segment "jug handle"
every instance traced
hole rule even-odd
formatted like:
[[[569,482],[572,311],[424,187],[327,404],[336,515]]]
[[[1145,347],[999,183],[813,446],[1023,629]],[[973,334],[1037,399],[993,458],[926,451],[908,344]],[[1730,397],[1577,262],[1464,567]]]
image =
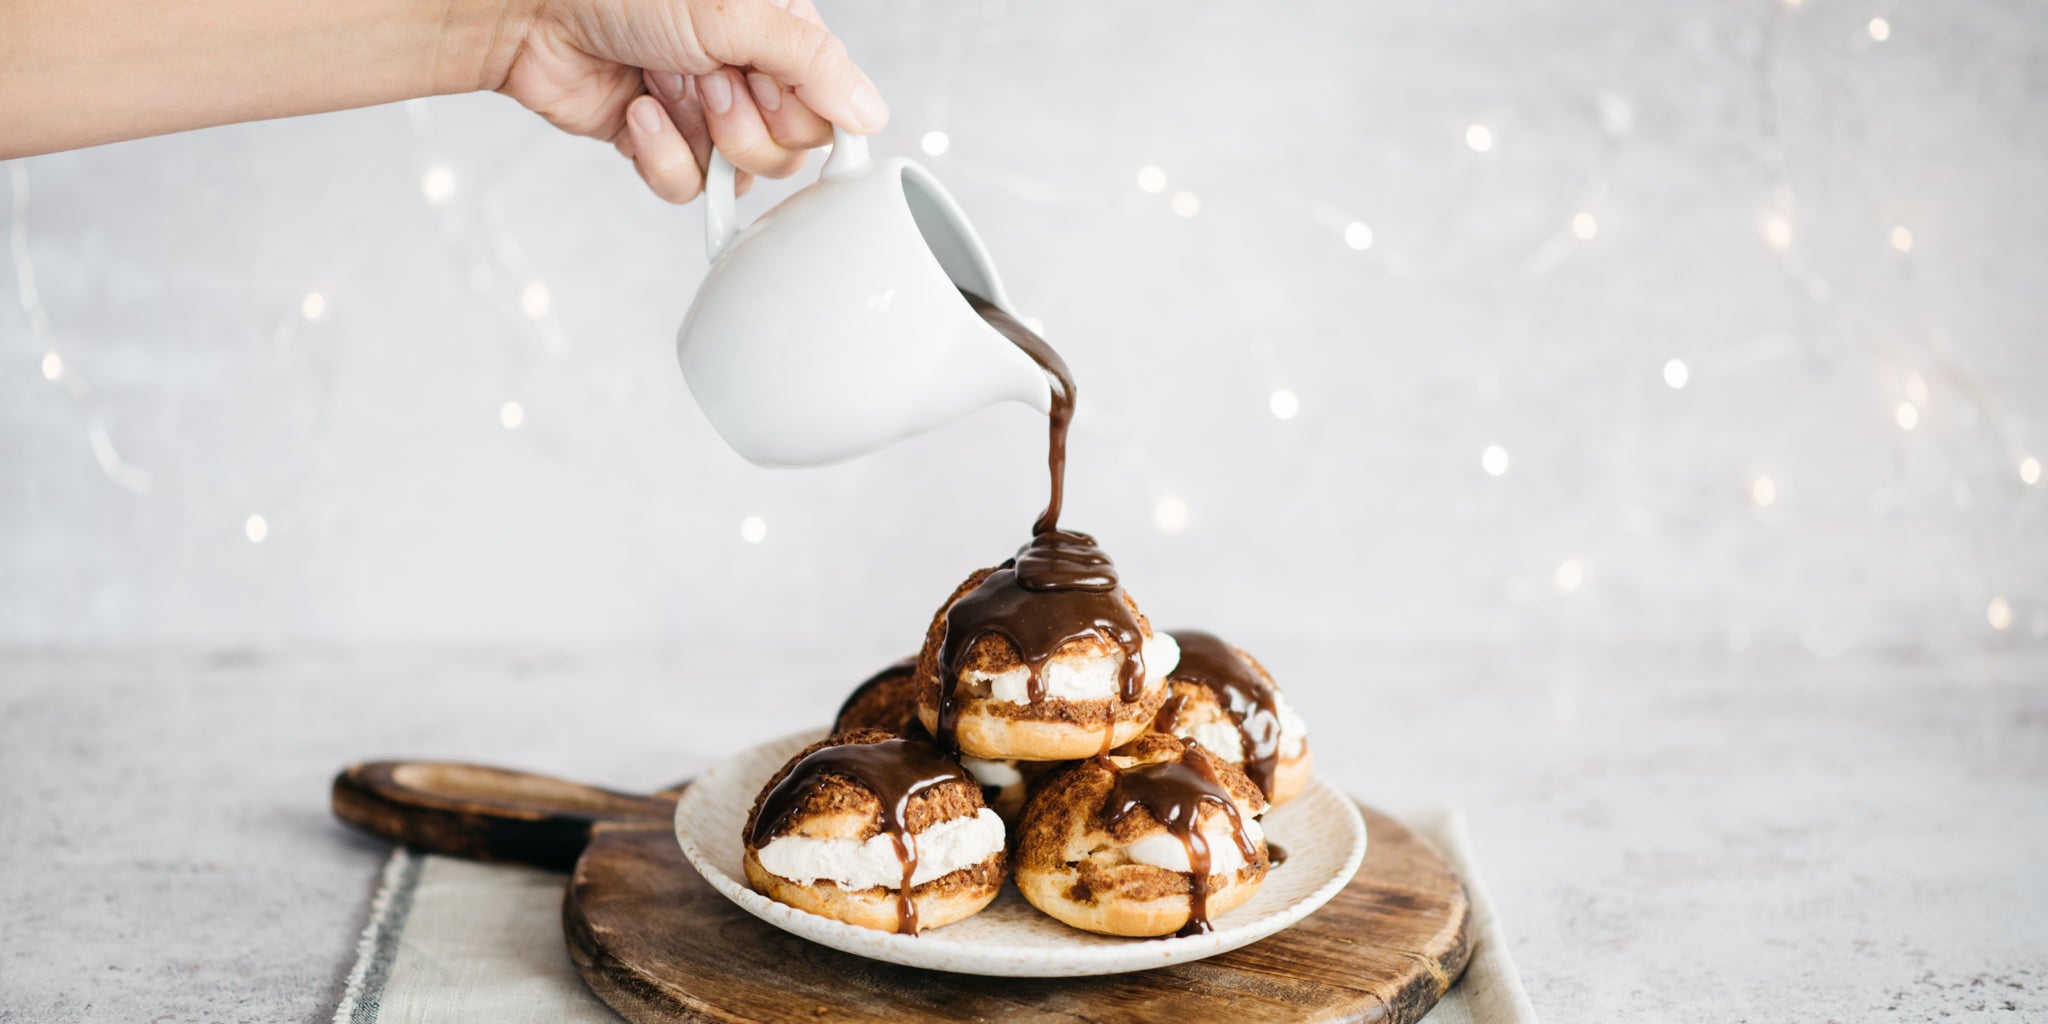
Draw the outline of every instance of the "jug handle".
[[[740,231],[736,208],[736,174],[733,166],[722,153],[713,149],[705,187],[705,231],[707,260],[715,260]],[[871,165],[866,138],[834,125],[832,151],[821,172],[821,180],[838,180],[856,176],[866,171]]]

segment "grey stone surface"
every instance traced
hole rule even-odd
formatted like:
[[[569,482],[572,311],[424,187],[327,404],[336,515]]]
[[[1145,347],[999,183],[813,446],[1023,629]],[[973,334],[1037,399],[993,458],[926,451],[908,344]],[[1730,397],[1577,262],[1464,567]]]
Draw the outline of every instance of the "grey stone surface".
[[[1365,800],[1387,807],[1453,801],[1467,807],[1480,860],[1535,1006],[1551,1021],[2026,1021],[2048,1016],[2048,662],[2036,651],[1930,660],[1906,655],[1821,660],[1798,651],[1738,655],[1555,648],[1496,653],[1399,653],[1335,645],[1259,650],[1311,721],[1321,769]],[[833,653],[787,650],[768,657],[696,652],[609,659],[491,654],[302,656],[11,656],[0,660],[0,859],[0,1021],[317,1021],[331,1010],[384,848],[327,819],[326,781],[347,760],[378,756],[429,756],[503,763],[631,789],[666,784],[749,744],[822,721],[870,665]]]

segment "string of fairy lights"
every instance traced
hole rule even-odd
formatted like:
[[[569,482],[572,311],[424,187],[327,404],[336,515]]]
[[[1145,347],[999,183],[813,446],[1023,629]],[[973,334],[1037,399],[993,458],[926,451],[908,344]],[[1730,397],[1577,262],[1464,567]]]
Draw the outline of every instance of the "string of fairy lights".
[[[501,205],[489,198],[481,203],[489,244],[476,246],[456,208],[465,190],[453,166],[432,156],[435,127],[427,101],[414,100],[403,105],[420,147],[419,194],[456,248],[482,248],[490,259],[473,258],[467,277],[472,288],[496,301],[507,301],[536,329],[541,350],[558,357],[568,349],[569,339],[553,316],[553,292],[530,269]],[[72,401],[99,470],[114,485],[139,496],[151,493],[153,473],[121,456],[93,389],[79,371],[38,292],[29,228],[31,186],[28,160],[9,162],[11,193],[9,240],[19,302],[34,344],[42,350],[36,371]],[[1830,285],[1800,257],[1796,203],[1773,123],[1764,124],[1764,161],[1774,177],[1771,197],[1757,224],[1759,243],[1816,302],[1829,299]],[[1597,211],[1607,186],[1595,173],[1561,217],[1557,229],[1532,252],[1523,269],[1533,277],[1547,272],[1575,247],[1597,243],[1602,227]],[[1174,217],[1201,216],[1205,201],[1193,188],[1177,187],[1165,167],[1148,163],[1133,173],[1135,187],[1146,196],[1159,197]],[[1903,433],[1917,430],[1935,398],[1926,375],[1916,369],[1903,374],[1891,422]],[[1371,224],[1324,202],[1311,218],[1353,252],[1371,251],[1378,240]],[[279,325],[280,342],[328,318],[334,300],[318,289],[305,292]],[[1948,357],[1946,341],[1938,326],[1929,326],[1928,356],[1946,380],[1960,381],[1959,394],[1986,394],[1964,364]],[[1485,158],[1513,141],[1482,120],[1454,128],[1474,158]],[[1580,555],[1561,557],[1550,573],[1551,588],[1562,597],[1579,592],[1594,571]],[[1610,145],[1630,131],[1634,116],[1625,98],[1604,94],[1599,97],[1599,120]],[[2000,430],[2018,483],[2029,488],[2044,487],[2043,461]],[[1188,528],[1192,512],[1184,497],[1167,493],[1155,499],[1153,526],[1168,535]],[[1876,232],[1873,244],[1892,250],[1910,279],[1914,235],[1909,224],[1885,224]],[[1780,480],[1759,472],[1744,481],[1739,493],[1760,513],[1779,502]],[[243,512],[240,531],[249,544],[261,545],[271,538],[274,519],[289,509],[274,507]],[[1476,453],[1476,469],[1488,479],[1511,473],[1514,459],[1505,444],[1494,441]],[[1267,412],[1277,421],[1293,421],[1305,413],[1300,393],[1280,386],[1267,395]],[[1990,629],[2003,632],[2017,625],[2019,612],[2004,593],[1987,597],[1983,616]],[[1675,353],[1661,364],[1661,383],[1675,392],[1693,385],[1693,369]],[[498,426],[517,432],[528,422],[528,408],[518,396],[507,395],[495,411]],[[1876,15],[1862,25],[1856,44],[1867,47],[1890,42],[1894,30],[1888,18]],[[941,158],[953,149],[947,132],[936,129],[922,133],[917,146],[926,157]],[[769,534],[765,518],[750,514],[740,520],[737,533],[744,544],[762,544]],[[2025,626],[2035,638],[2048,638],[2048,607],[2034,611]],[[1801,7],[1801,0],[1779,0],[1788,14]],[[515,281],[517,289],[507,299],[500,284]]]
[[[1803,261],[1796,244],[1793,193],[1773,129],[1767,136],[1767,161],[1776,180],[1771,207],[1758,224],[1759,239],[1814,301],[1825,302],[1831,293],[1827,282]],[[1605,186],[1596,180],[1587,188],[1555,233],[1530,259],[1532,274],[1552,266],[1572,244],[1593,243],[1601,227],[1593,208]],[[1188,189],[1170,191],[1168,172],[1155,164],[1138,168],[1135,185],[1145,194],[1166,196],[1171,212],[1183,218],[1196,217],[1202,209],[1201,196]],[[1892,409],[1892,420],[1901,431],[1914,432],[1933,399],[1924,374],[1910,370],[1901,379],[1902,398]],[[1154,525],[1166,533],[1178,532],[1188,526],[1190,511],[1183,497],[1170,494],[1156,499]],[[1552,588],[1561,596],[1573,595],[1586,581],[1589,569],[1579,557],[1566,557],[1557,562],[1551,574]],[[1351,250],[1370,250],[1376,235],[1366,221],[1319,217],[1318,221],[1335,230]],[[1601,123],[1611,140],[1626,134],[1633,118],[1624,99],[1606,94],[1601,97]],[[1759,473],[1748,479],[1745,491],[1748,502],[1760,512],[1778,502],[1779,482],[1767,473]],[[1493,126],[1477,120],[1462,127],[1463,142],[1472,153],[1483,157],[1494,152],[1499,141]],[[1984,619],[1991,629],[2004,632],[2015,626],[2015,610],[2006,595],[1994,592],[1985,603]],[[1513,461],[1505,445],[1495,443],[1484,446],[1477,457],[1480,471],[1490,478],[1508,475]],[[2039,456],[2018,450],[2009,462],[2020,484],[2034,489],[2043,485],[2043,468]],[[1284,387],[1273,390],[1269,399],[1270,413],[1278,420],[1292,420],[1301,413],[1300,395]],[[1965,382],[1964,392],[1984,393],[1965,365],[1943,357],[1944,345],[1934,344],[1929,351],[1948,376]],[[1685,389],[1691,381],[1691,367],[1675,354],[1661,365],[1662,382],[1673,391]],[[1883,242],[1903,260],[1913,249],[1913,233],[1907,225],[1891,224],[1882,231]],[[1863,24],[1863,44],[1882,44],[1893,38],[1890,19],[1876,15]],[[932,131],[923,136],[923,152],[938,157],[951,146],[944,132]],[[2027,626],[2035,638],[2048,638],[2048,609],[2036,610]],[[1801,0],[1780,0],[1788,10],[1801,7]],[[1938,326],[1930,332],[1939,341]]]

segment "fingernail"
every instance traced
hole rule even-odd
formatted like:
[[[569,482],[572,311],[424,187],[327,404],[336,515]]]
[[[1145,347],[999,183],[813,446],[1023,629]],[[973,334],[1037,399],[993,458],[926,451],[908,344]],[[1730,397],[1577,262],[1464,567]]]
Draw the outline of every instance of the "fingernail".
[[[888,116],[888,109],[873,83],[863,78],[850,97],[851,104],[862,129],[869,131],[879,130],[886,123]]]
[[[646,134],[658,133],[660,126],[659,107],[653,102],[643,103],[636,101],[629,107],[629,113],[637,129]]]
[[[682,96],[683,88],[683,76],[677,73],[655,72],[649,76],[654,92],[663,99],[673,102]]]
[[[723,70],[699,78],[699,87],[703,95],[706,108],[715,114],[723,115],[731,111],[733,100],[731,85]]]
[[[781,90],[779,84],[767,75],[759,73],[749,73],[747,77],[750,90],[758,106],[763,110],[771,112],[778,111],[781,103]]]
[[[769,0],[775,7],[785,9],[789,6],[790,0]]]

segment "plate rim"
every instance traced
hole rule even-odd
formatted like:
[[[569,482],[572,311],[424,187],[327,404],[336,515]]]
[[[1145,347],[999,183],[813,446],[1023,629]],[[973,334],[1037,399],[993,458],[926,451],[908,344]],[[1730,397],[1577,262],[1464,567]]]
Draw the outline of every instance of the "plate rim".
[[[944,945],[852,925],[770,900],[717,866],[685,825],[692,809],[707,800],[715,787],[706,785],[768,749],[787,745],[792,753],[830,734],[829,729],[811,728],[756,744],[729,756],[703,772],[677,803],[672,830],[689,864],[721,895],[753,916],[797,937],[868,959],[911,967],[993,977],[1074,977],[1112,975],[1201,960],[1259,941],[1301,921],[1332,899],[1356,877],[1370,839],[1357,804],[1319,774],[1310,779],[1310,787],[1329,791],[1353,837],[1343,866],[1309,894],[1256,918],[1199,936],[1131,939],[1126,944],[1077,946],[1070,951]]]

